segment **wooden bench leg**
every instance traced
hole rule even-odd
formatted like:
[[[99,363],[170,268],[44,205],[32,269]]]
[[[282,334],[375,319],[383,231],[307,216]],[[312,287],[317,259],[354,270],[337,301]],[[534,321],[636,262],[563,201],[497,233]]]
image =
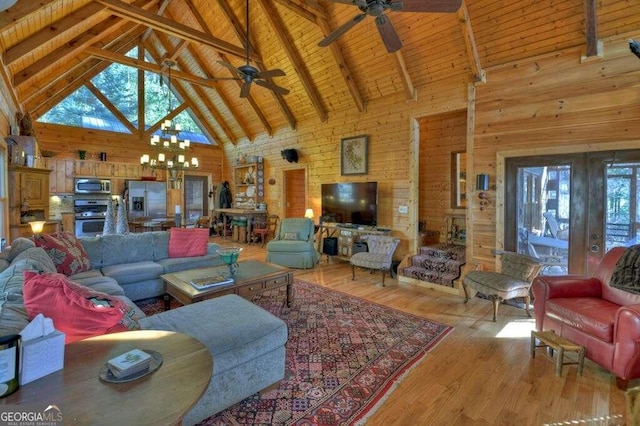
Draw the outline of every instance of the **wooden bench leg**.
[[[582,376],[584,362],[585,354],[585,348],[583,347],[582,346],[578,353],[578,375]]]
[[[498,309],[500,301],[498,297],[496,296],[492,298],[493,304],[493,322],[495,322],[497,321],[497,317]]]
[[[531,318],[531,314],[529,309],[530,301],[530,296],[528,293],[524,298],[525,307],[526,313],[529,318]]]
[[[556,362],[556,375],[561,377],[563,364],[564,354],[564,349],[561,345],[556,352],[558,352]]]

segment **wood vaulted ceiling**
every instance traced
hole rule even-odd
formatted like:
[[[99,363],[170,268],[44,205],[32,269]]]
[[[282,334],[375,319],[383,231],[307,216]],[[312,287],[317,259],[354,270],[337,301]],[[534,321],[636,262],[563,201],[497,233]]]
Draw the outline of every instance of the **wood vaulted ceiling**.
[[[628,24],[630,17],[626,15],[624,2],[606,2],[563,0],[465,0],[457,14],[387,12],[405,46],[395,54],[387,53],[370,16],[328,48],[316,46],[324,36],[359,12],[355,7],[323,0],[250,0],[250,23],[252,63],[260,70],[281,68],[287,76],[274,78],[273,82],[290,90],[288,95],[276,96],[269,90],[253,85],[248,99],[241,99],[239,82],[213,79],[233,76],[219,61],[227,61],[237,66],[244,64],[245,0],[19,0],[15,6],[0,14],[0,46],[3,52],[3,72],[13,89],[15,102],[36,119],[114,61],[156,71],[160,66],[124,58],[124,54],[139,42],[160,63],[163,57],[177,61],[173,82],[178,92],[217,143],[233,143],[265,133],[271,136],[283,128],[295,129],[300,122],[339,120],[341,110],[366,112],[367,102],[387,96],[405,96],[408,102],[421,94],[419,88],[446,79],[456,79],[462,82],[483,80],[485,68],[513,62],[523,58],[577,46],[593,47],[597,37],[612,36],[621,22]]]

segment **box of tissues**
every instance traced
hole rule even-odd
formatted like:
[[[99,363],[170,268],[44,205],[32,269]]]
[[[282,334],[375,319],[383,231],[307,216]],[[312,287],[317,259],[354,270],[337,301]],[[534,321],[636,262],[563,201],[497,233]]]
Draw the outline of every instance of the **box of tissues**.
[[[64,362],[65,335],[54,328],[52,320],[43,316],[42,314],[38,314],[20,333],[22,340],[22,352],[19,382],[21,386],[59,370],[63,368]]]

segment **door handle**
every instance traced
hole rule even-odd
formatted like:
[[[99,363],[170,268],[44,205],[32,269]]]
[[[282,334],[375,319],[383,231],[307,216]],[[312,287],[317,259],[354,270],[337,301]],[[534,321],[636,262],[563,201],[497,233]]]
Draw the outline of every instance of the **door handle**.
[[[590,235],[592,236],[590,236],[592,240],[598,240],[600,239],[600,235],[598,234],[594,234],[596,233],[592,234]]]
[[[600,249],[599,245],[595,244],[594,244],[590,246],[590,251],[593,253],[598,253]]]

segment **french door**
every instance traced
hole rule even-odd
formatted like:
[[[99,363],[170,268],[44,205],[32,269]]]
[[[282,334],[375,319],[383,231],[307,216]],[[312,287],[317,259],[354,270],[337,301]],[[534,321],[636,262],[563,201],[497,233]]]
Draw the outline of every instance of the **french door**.
[[[506,160],[505,193],[505,249],[527,254],[539,258],[545,263],[544,274],[591,274],[604,253],[615,246],[640,243],[640,150],[630,150],[510,158]]]

